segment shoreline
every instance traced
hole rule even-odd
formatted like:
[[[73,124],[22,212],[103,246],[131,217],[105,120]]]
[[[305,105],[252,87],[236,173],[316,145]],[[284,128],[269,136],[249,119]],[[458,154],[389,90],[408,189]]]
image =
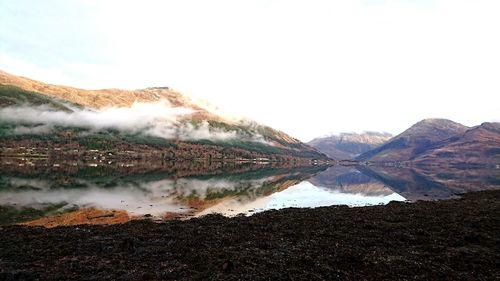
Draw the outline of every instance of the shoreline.
[[[247,217],[241,216],[230,218],[214,215],[182,221],[159,223],[144,221],[134,221],[123,224],[106,226],[91,226],[87,225],[51,228],[8,226],[0,227],[0,280],[65,279],[86,280],[301,280],[497,280],[500,272],[497,266],[500,259],[500,190],[467,193],[458,199],[404,203],[392,202],[386,205],[351,208],[344,206],[323,207],[312,209],[287,209],[268,211]]]

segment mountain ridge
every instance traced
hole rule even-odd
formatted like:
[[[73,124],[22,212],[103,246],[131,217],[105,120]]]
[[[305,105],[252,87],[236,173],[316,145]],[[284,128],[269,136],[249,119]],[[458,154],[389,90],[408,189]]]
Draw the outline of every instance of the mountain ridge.
[[[458,164],[496,164],[500,163],[500,123],[490,122],[486,122],[480,125],[472,127],[468,127],[450,120],[444,119],[424,119],[390,140],[381,146],[360,155],[356,159],[361,161],[382,162],[411,162],[419,164],[437,165]]]
[[[334,159],[343,160],[349,160],[384,143],[393,136],[388,133],[371,132],[367,131],[362,133],[346,133],[334,134],[314,139],[307,143]]]
[[[23,111],[34,110],[33,114],[42,116],[55,115],[54,111],[63,111],[67,113],[56,115],[63,118],[71,118],[72,127],[61,121],[54,117],[49,118],[51,122],[51,129],[57,128],[56,134],[63,134],[81,144],[81,138],[76,137],[79,133],[79,120],[92,117],[95,123],[101,122],[101,117],[110,119],[103,125],[111,127],[99,139],[105,138],[103,147],[112,143],[128,144],[131,139],[123,141],[123,134],[117,134],[113,126],[116,122],[123,127],[132,125],[119,121],[116,116],[110,118],[110,110],[122,110],[117,113],[125,115],[132,113],[138,115],[133,122],[142,124],[144,130],[148,132],[154,131],[161,136],[165,135],[176,136],[185,133],[191,133],[192,140],[178,139],[172,138],[162,144],[170,147],[180,141],[185,142],[181,146],[192,144],[205,146],[217,151],[226,151],[232,149],[233,158],[239,158],[234,155],[234,149],[253,152],[249,154],[244,153],[246,158],[269,158],[264,156],[269,153],[286,157],[301,157],[323,159],[329,158],[325,155],[285,133],[249,120],[242,119],[238,120],[225,118],[197,103],[193,100],[167,87],[152,87],[133,91],[116,89],[88,90],[49,84],[0,71],[0,108],[5,118],[0,129],[0,135],[9,135],[13,138],[21,139],[20,135],[11,133],[20,131],[33,133],[43,125],[42,119],[28,120]],[[159,144],[163,141],[150,137],[140,137],[149,145]],[[158,119],[168,119],[164,127],[156,128],[153,124]],[[132,128],[134,142],[137,138],[137,128]],[[52,108],[46,112],[39,105],[48,105]],[[143,104],[153,104],[153,107],[139,108]],[[30,140],[35,141],[41,140],[32,135]],[[85,126],[93,128],[93,124],[89,121]],[[149,111],[158,116],[148,117]],[[213,134],[221,138],[212,139]],[[11,140],[5,144],[14,145]],[[213,151],[220,157],[227,157]],[[20,127],[15,123],[24,122]],[[257,155],[250,156],[257,150]],[[95,135],[95,128],[91,133]],[[64,137],[57,140],[63,141]],[[124,145],[130,149],[130,145]],[[10,121],[7,125],[5,120]],[[42,146],[47,144],[36,144]]]
[[[447,119],[439,119],[433,118],[431,119],[425,119],[418,122],[400,134],[392,138],[386,143],[374,149],[364,153],[355,159],[360,160],[381,161],[404,161],[413,159],[419,152],[426,150],[430,146],[435,143],[460,134],[466,131],[468,127],[462,125]]]
[[[477,163],[496,165],[500,164],[500,123],[490,122],[485,122],[480,125],[472,127],[465,132],[460,136],[453,138],[447,139],[434,145],[434,147],[423,154],[416,157],[414,161],[418,163],[425,164],[466,163],[472,164]]]

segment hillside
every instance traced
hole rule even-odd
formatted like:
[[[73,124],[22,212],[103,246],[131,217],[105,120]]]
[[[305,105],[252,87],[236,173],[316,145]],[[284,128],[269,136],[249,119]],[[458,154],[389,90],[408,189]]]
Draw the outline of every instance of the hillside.
[[[317,138],[307,143],[333,159],[342,160],[350,160],[361,154],[377,147],[389,140],[393,136],[387,133],[369,132],[359,134],[355,133],[342,133],[338,135],[334,135]]]
[[[116,89],[88,90],[81,89],[65,86],[48,84],[23,77],[10,74],[0,70],[0,85],[8,85],[17,87],[28,92],[32,92],[41,94],[47,97],[55,98],[84,106],[93,108],[110,107],[128,107],[137,102],[153,102],[162,99],[168,100],[172,105],[177,107],[181,106],[196,109],[205,115],[208,113],[188,98],[179,93],[174,91],[167,87],[155,87],[133,91]],[[215,115],[210,115],[210,118],[215,118]]]
[[[364,153],[357,157],[358,160],[381,162],[408,161],[413,159],[434,147],[437,143],[454,137],[458,137],[467,131],[468,127],[452,121],[444,119],[426,119],[417,123],[402,133],[394,137],[384,144],[374,149]]]
[[[46,156],[56,154],[62,157],[78,157],[104,150],[109,156],[134,158],[149,157],[175,159],[194,159],[198,158],[246,160],[260,158],[272,161],[288,161],[294,158],[305,160],[310,159],[327,159],[327,157],[313,148],[284,133],[248,120],[224,117],[191,99],[166,87],[158,87],[132,91],[115,89],[87,90],[64,86],[52,85],[13,75],[0,71],[0,139],[1,145],[0,155],[41,155]]]

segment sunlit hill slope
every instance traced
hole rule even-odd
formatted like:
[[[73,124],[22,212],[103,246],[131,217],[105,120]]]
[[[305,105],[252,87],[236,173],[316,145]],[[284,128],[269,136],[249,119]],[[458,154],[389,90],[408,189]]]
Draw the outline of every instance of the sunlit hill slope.
[[[325,160],[329,158],[315,149],[282,132],[249,120],[226,117],[204,105],[167,87],[157,87],[131,91],[118,89],[86,90],[66,86],[52,85],[0,71],[0,140],[2,144],[0,154],[4,156],[27,155],[43,157],[104,157],[103,151],[109,157],[184,159],[215,159],[281,161],[310,161],[314,159]]]

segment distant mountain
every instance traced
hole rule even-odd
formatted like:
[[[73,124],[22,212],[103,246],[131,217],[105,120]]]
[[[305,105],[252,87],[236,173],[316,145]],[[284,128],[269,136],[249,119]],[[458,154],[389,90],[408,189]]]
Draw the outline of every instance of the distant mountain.
[[[333,135],[314,139],[308,143],[310,145],[334,159],[343,160],[353,159],[359,155],[381,145],[390,139],[393,136],[387,133],[369,132],[359,134],[355,133],[342,133],[338,135]]]
[[[290,161],[317,159],[329,159],[315,149],[284,133],[249,120],[244,120],[225,116],[212,107],[181,94],[167,87],[157,87],[131,91],[115,89],[91,90],[48,84],[0,71],[0,155],[58,155],[76,157],[100,157],[91,154],[104,151],[115,157],[182,159],[216,159]]]
[[[460,136],[447,139],[438,143],[431,149],[415,158],[414,161],[422,164],[471,163],[487,164],[496,165],[500,164],[500,123],[484,123],[479,126],[473,127]]]
[[[470,128],[449,120],[443,119],[425,119],[412,126],[412,127],[392,139],[383,145],[365,153],[356,158],[359,160],[378,162],[398,162],[411,161],[415,163],[426,164],[500,164],[500,127],[499,123],[485,123],[479,126]]]
[[[456,137],[464,133],[469,128],[467,127],[449,120],[443,119],[426,119],[417,123],[402,133],[394,137],[381,146],[364,153],[357,157],[358,160],[382,161],[405,161],[413,159],[425,151],[429,149],[435,144],[439,142],[452,137]]]

